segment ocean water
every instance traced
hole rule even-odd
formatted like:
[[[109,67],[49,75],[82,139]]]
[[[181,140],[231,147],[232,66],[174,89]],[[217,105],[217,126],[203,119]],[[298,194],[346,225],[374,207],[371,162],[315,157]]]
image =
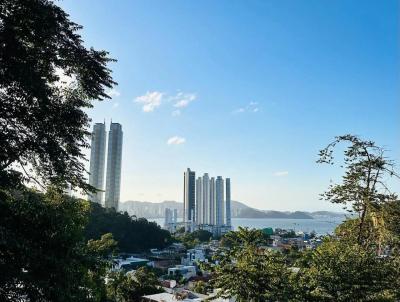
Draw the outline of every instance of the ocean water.
[[[296,231],[300,231],[307,232],[315,231],[318,235],[332,234],[336,226],[341,223],[345,219],[337,217],[333,218],[329,218],[307,219],[286,219],[264,218],[232,218],[232,226],[236,231],[239,226],[259,229],[269,227],[273,228],[292,229]],[[149,221],[153,221],[163,227],[164,222],[164,218],[157,218],[155,219],[149,219]]]

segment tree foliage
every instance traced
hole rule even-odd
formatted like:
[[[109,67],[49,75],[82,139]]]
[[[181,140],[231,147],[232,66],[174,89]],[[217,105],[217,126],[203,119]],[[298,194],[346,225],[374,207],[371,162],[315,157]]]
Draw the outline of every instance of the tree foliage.
[[[351,242],[333,239],[328,239],[322,245],[312,252],[312,257],[308,267],[303,267],[296,279],[294,284],[297,284],[303,301],[352,301],[356,302],[367,301],[396,301],[399,297],[400,292],[398,288],[399,284],[400,276],[397,258],[393,257],[387,258],[377,257],[376,251],[372,249],[366,249],[360,245],[355,241]]]
[[[212,237],[213,236],[211,232],[204,230],[195,230],[197,231],[183,233],[178,237],[176,239],[184,244],[186,248],[193,248],[197,245],[203,242],[208,242]]]
[[[88,147],[87,142],[89,119],[84,109],[92,107],[92,101],[108,98],[105,89],[114,86],[107,64],[112,61],[106,51],[98,51],[92,48],[86,49],[78,32],[81,26],[69,20],[69,16],[52,1],[46,0],[27,1],[23,0],[2,0],[0,4],[0,173],[1,186],[7,184],[11,178],[15,187],[21,181],[35,182],[44,188],[50,184],[63,187],[68,184],[88,190],[92,189],[86,184],[82,148]]]
[[[23,296],[28,301],[96,301],[95,296],[100,298],[104,290],[103,282],[100,282],[109,264],[105,256],[111,253],[115,243],[110,235],[105,236],[99,241],[90,241],[87,245],[84,236],[84,228],[87,221],[87,214],[89,210],[88,202],[67,197],[51,191],[45,194],[27,190],[12,193],[1,190],[0,196],[0,301],[20,301]]]
[[[270,301],[287,301],[291,295],[289,283],[291,272],[285,263],[285,260],[282,254],[272,251],[261,249],[259,245],[264,239],[261,231],[259,230],[244,228],[239,228],[238,232],[230,232],[225,236],[229,244],[230,248],[224,248],[216,255],[215,259],[219,263],[213,268],[211,281],[214,287],[219,289],[218,296],[223,297],[234,297],[240,302],[246,302],[251,301],[255,302]]]
[[[209,284],[201,280],[200,281],[196,281],[193,286],[193,289],[192,289],[194,292],[206,295],[211,291],[212,291],[212,289]]]
[[[171,236],[169,232],[160,228],[161,227],[154,222],[150,222],[143,218],[139,218],[137,219],[129,216],[128,213],[121,213],[117,212],[113,209],[106,209],[95,203],[91,203],[88,213],[88,222],[85,228],[85,237],[88,239],[97,239],[106,233],[111,233],[118,243],[118,250],[121,252],[128,252],[128,253],[144,251],[154,248],[163,248],[171,243]]]
[[[336,146],[342,142],[350,144],[344,152],[344,165],[345,173],[340,184],[334,184],[329,187],[328,191],[323,194],[323,198],[333,203],[343,204],[348,210],[357,214],[359,219],[358,221],[357,238],[358,243],[367,246],[373,243],[377,243],[379,251],[388,238],[388,233],[384,223],[385,219],[383,208],[386,204],[397,200],[397,196],[390,191],[385,181],[389,177],[398,176],[394,169],[394,163],[385,157],[385,150],[381,147],[377,146],[374,142],[364,140],[352,135],[337,136],[336,139],[320,152],[320,157],[318,162],[333,164],[334,162],[333,152]]]
[[[350,211],[356,214],[339,225],[332,236],[326,238],[322,245],[312,251],[292,251],[284,253],[265,251],[259,247],[264,244],[261,231],[239,228],[238,232],[230,232],[222,238],[223,247],[216,256],[218,263],[213,269],[212,283],[221,290],[218,294],[223,297],[235,297],[239,301],[327,301],[331,302],[342,301],[400,301],[400,259],[399,255],[400,217],[400,202],[395,194],[390,191],[384,180],[397,175],[394,170],[394,163],[385,157],[383,148],[376,146],[372,141],[365,141],[355,136],[345,135],[336,138],[334,142],[321,151],[319,163],[333,163],[333,151],[339,142],[347,142],[351,144],[344,152],[344,163],[345,173],[340,184],[331,185],[323,196],[326,200],[344,205]]]
[[[109,275],[109,280],[107,284],[107,288],[108,298],[110,301],[123,302],[135,302],[140,301],[141,297],[145,295],[149,295],[162,292],[159,282],[156,275],[153,271],[146,267],[141,267],[132,274],[126,274],[122,272],[114,272]]]

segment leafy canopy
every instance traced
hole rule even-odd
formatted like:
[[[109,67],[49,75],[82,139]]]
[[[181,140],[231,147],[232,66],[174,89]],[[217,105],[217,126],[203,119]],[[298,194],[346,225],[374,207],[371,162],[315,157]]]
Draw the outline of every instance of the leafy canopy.
[[[87,245],[84,236],[84,229],[87,222],[87,214],[89,210],[88,202],[61,195],[53,191],[43,194],[29,190],[21,191],[14,195],[0,189],[0,301],[21,301],[21,297],[27,297],[26,301],[97,301],[94,296],[100,298],[106,294],[102,279],[109,264],[107,258],[112,252],[116,244],[111,235],[105,235],[98,241],[90,241]]]
[[[226,298],[235,297],[237,301],[241,302],[250,301],[256,302],[271,301],[287,301],[290,296],[290,290],[289,281],[291,273],[285,262],[284,256],[280,253],[261,248],[260,244],[264,242],[263,233],[259,230],[244,228],[240,228],[235,232],[230,232],[224,236],[228,243],[229,248],[222,248],[217,254],[214,259],[218,264],[213,267],[209,267],[212,271],[212,278],[211,282],[214,287],[219,289],[218,296]]]
[[[108,98],[105,89],[114,86],[107,64],[113,60],[109,58],[107,52],[85,47],[78,31],[83,27],[69,20],[69,16],[52,1],[46,0],[27,1],[23,0],[2,0],[0,4],[0,175],[0,185],[17,185],[16,181],[25,181],[34,182],[43,188],[51,184],[64,187],[68,184],[87,190],[93,189],[86,184],[82,148],[88,147],[87,142],[89,119],[83,109],[92,107],[92,101]]]
[[[385,150],[377,145],[372,141],[363,140],[356,136],[351,135],[337,136],[334,141],[325,148],[320,151],[319,163],[325,163],[334,164],[333,151],[338,144],[343,142],[349,144],[347,148],[344,152],[344,165],[345,173],[340,184],[331,184],[329,188],[321,197],[333,203],[343,204],[348,210],[358,215],[358,225],[356,233],[358,243],[366,246],[374,242],[378,243],[378,248],[381,249],[384,242],[387,238],[387,234],[384,223],[383,208],[387,204],[397,200],[397,195],[390,191],[385,181],[390,177],[399,177],[394,170],[394,163],[385,157]]]

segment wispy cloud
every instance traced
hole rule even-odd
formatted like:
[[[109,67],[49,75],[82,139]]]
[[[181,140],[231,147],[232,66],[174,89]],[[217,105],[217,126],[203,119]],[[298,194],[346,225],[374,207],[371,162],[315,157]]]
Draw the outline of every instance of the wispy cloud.
[[[170,99],[173,103],[174,101],[174,107],[178,108],[182,108],[187,107],[190,103],[196,99],[197,95],[193,93],[189,93],[179,92],[174,96],[170,97]]]
[[[179,145],[185,143],[185,138],[177,136],[174,136],[172,137],[167,140],[167,144],[170,145]]]
[[[259,111],[258,102],[256,102],[250,101],[246,106],[242,107],[239,108],[233,111],[232,113],[236,114],[248,112],[255,113]]]
[[[111,88],[106,90],[106,94],[108,94],[111,98],[118,97],[122,94],[115,88]]]
[[[274,176],[281,177],[286,176],[290,173],[287,171],[278,171],[274,173]]]
[[[155,111],[153,110],[161,105],[161,104],[164,93],[156,91],[152,91],[154,92],[148,92],[144,95],[135,98],[134,102],[141,104],[142,104],[142,110],[145,112],[150,112]]]
[[[245,111],[245,109],[244,108],[240,108],[233,111],[233,113],[237,113],[235,114],[240,113],[246,112]]]
[[[186,107],[197,98],[196,94],[192,93],[180,92],[174,95],[169,95],[165,93],[157,91],[152,91],[145,94],[141,96],[136,97],[134,100],[135,103],[141,104],[144,112],[152,112],[164,102],[173,102],[173,107],[177,108],[172,113],[173,116],[177,116],[181,114],[181,109]]]

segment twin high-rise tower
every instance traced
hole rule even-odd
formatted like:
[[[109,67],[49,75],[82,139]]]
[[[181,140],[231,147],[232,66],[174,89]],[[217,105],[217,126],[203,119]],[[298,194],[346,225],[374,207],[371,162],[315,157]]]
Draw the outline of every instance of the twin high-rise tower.
[[[105,123],[96,123],[93,128],[93,131],[91,137],[91,144],[90,165],[89,184],[94,187],[100,190],[103,190],[104,182],[105,161],[106,147],[106,136]],[[95,193],[91,193],[88,197],[91,201],[102,204],[103,192],[100,191]]]
[[[208,173],[206,173],[201,177],[195,178],[195,172],[188,168],[184,173],[184,223],[192,222],[198,225],[225,226],[231,226],[231,192],[230,179],[226,177],[224,187],[224,180],[220,175],[216,179],[213,177],[209,177]]]
[[[119,123],[111,123],[108,139],[107,166],[105,191],[104,206],[108,208],[113,208],[118,211],[118,206],[120,195],[121,170],[122,148],[123,136],[122,127]],[[92,201],[103,205],[103,196],[104,186],[106,143],[106,136],[105,123],[96,123],[94,126],[91,138],[90,172],[89,179],[89,184],[101,191],[89,195],[88,198]]]

